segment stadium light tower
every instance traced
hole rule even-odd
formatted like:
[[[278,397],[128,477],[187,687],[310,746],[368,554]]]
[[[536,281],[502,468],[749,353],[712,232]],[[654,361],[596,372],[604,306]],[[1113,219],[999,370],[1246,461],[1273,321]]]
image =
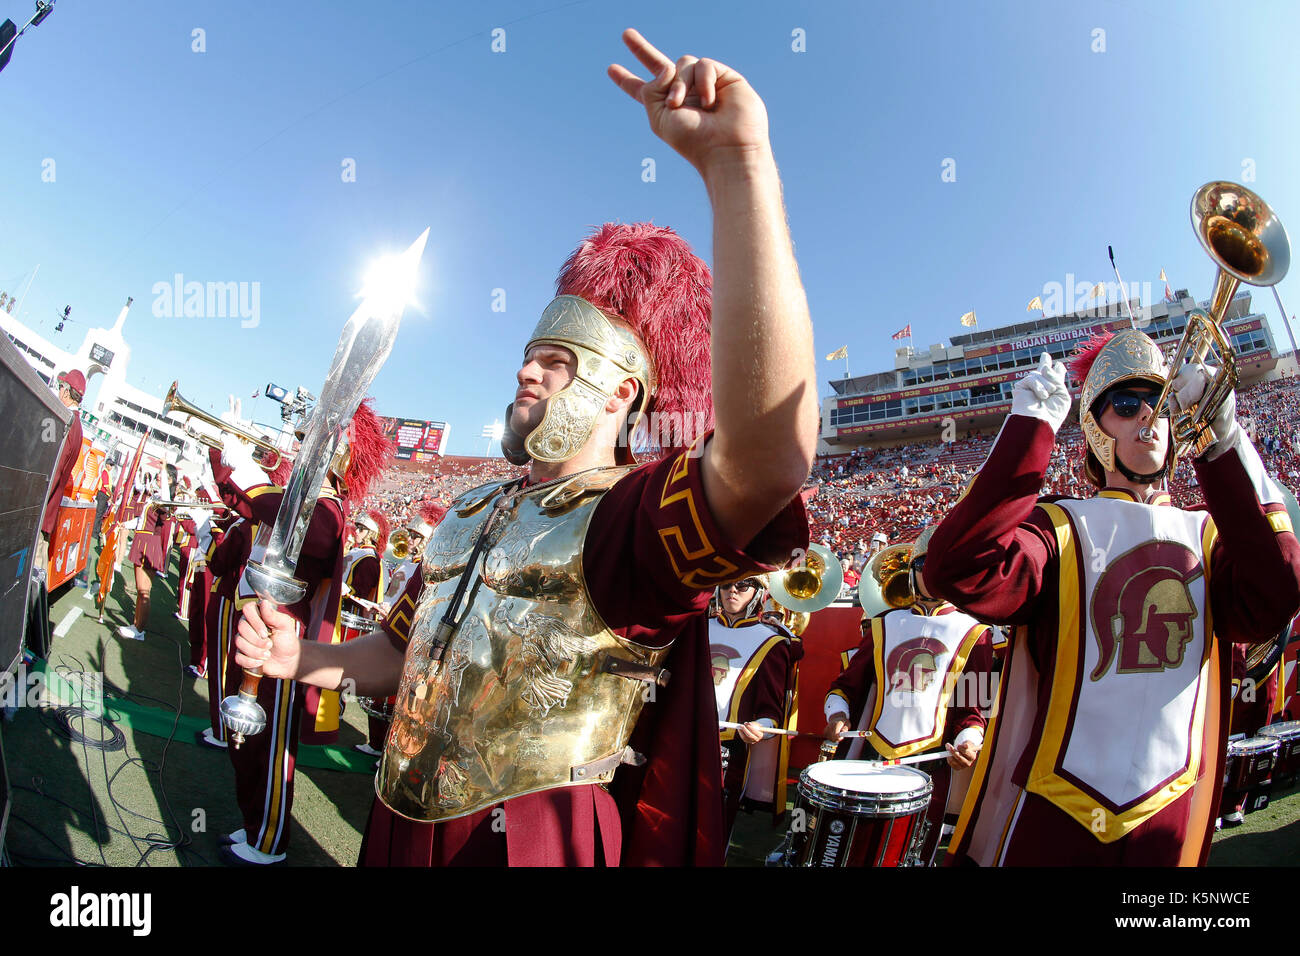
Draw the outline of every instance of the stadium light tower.
[[[19,31],[11,20],[5,20],[0,26],[0,72],[4,69],[12,55],[15,42],[29,27],[39,25],[52,13],[55,0],[36,0],[36,11],[26,24]]]
[[[481,437],[488,439],[485,449],[485,457],[490,457],[490,453],[493,441],[500,442],[504,434],[505,425],[496,420],[492,424],[484,426]]]

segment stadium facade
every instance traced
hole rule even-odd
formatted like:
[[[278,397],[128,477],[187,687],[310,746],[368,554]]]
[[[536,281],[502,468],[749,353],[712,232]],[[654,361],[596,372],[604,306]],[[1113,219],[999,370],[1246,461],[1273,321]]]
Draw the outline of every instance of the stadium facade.
[[[89,389],[81,410],[84,434],[109,453],[110,460],[120,464],[134,451],[147,428],[151,430],[145,453],[157,464],[190,462],[197,463],[207,456],[204,449],[186,433],[182,424],[162,414],[163,399],[130,385],[125,379],[132,351],[123,331],[131,304],[129,298],[111,327],[89,328],[76,352],[68,352],[1,309],[0,328],[47,385],[61,372],[76,368],[85,373]],[[229,414],[218,416],[250,431],[253,424]],[[197,431],[216,436],[216,429],[200,421],[191,422]],[[96,377],[101,377],[97,394],[90,398]]]
[[[1106,306],[954,336],[947,347],[936,343],[928,349],[897,348],[892,370],[829,381],[834,393],[822,400],[820,454],[835,455],[846,453],[859,446],[878,447],[939,438],[948,442],[974,433],[996,431],[1010,408],[1010,394],[1015,382],[1035,366],[1044,351],[1061,360],[1093,334],[1130,327],[1128,311],[1117,302]],[[1229,303],[1224,324],[1236,353],[1242,385],[1249,385],[1271,375],[1280,358],[1264,315],[1251,311],[1251,294],[1243,290]],[[1129,301],[1136,323],[1171,355],[1186,326],[1186,314],[1198,304],[1182,289],[1171,300],[1144,307],[1136,300]],[[1077,400],[1078,385],[1070,383]]]

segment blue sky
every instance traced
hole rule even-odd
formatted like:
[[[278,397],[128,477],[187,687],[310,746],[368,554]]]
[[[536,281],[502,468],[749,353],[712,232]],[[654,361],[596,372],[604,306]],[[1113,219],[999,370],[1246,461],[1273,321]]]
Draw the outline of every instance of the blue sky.
[[[637,67],[618,35],[634,25],[669,54],[712,55],[742,72],[767,102],[796,248],[814,319],[821,392],[845,365],[820,359],[847,342],[854,375],[892,367],[891,333],[911,322],[918,347],[962,333],[957,317],[974,308],[984,328],[1026,319],[1025,303],[1048,283],[1112,281],[1105,246],[1114,245],[1124,279],[1163,293],[1158,274],[1204,298],[1214,271],[1188,226],[1188,200],[1202,182],[1223,177],[1255,188],[1293,229],[1300,229],[1299,133],[1294,121],[1296,4],[1202,3],[711,3],[523,2],[511,3],[175,2],[59,0],[53,16],[23,37],[0,80],[5,146],[0,152],[0,290],[21,292],[21,278],[41,263],[23,319],[51,336],[54,313],[71,304],[74,322],[55,340],[74,349],[88,324],[109,324],[130,294],[131,382],[160,395],[174,377],[197,403],[224,409],[228,392],[246,399],[269,381],[317,390],[369,262],[431,227],[417,311],[408,311],[394,352],[372,389],[381,414],[449,421],[452,454],[482,454],[480,431],[509,403],[523,341],[552,293],[556,269],[585,233],[601,221],[650,219],[674,227],[711,259],[708,200],[695,172],[650,133],[642,111],[603,75],[610,61]],[[180,272],[186,281],[258,283],[260,321],[155,316],[153,287]],[[0,0],[0,16],[26,21],[27,0]],[[1300,310],[1300,285],[1290,276],[1279,287],[1289,309]],[[1270,292],[1254,295],[1286,347]],[[505,52],[492,52],[493,29],[505,29]],[[642,181],[643,159],[655,159],[655,182]],[[256,417],[270,421],[278,410],[262,398]],[[495,289],[505,289],[505,312],[493,311]],[[955,182],[942,180],[945,159],[955,161]],[[202,28],[205,52],[194,52],[193,30]],[[346,160],[355,160],[355,182],[343,181]]]

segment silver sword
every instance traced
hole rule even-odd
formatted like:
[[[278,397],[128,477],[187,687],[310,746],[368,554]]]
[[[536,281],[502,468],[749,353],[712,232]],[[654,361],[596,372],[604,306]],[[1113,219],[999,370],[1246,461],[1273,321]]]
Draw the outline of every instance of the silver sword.
[[[255,545],[265,547],[261,561],[248,563],[244,578],[257,596],[281,606],[293,605],[305,597],[307,586],[295,573],[306,534],[333,456],[355,411],[393,347],[408,296],[430,231],[426,229],[393,264],[393,284],[367,290],[362,302],[344,326],[324,385],[311,417],[273,524],[261,526]],[[266,725],[266,715],[256,698],[263,671],[258,667],[246,669],[238,693],[225,698],[220,705],[221,718],[232,733],[232,745],[238,749],[245,737],[262,732]]]

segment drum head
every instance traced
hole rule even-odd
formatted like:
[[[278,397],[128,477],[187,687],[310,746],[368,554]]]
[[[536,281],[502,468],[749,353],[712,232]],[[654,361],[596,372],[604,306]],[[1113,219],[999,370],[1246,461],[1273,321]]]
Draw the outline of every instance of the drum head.
[[[1279,742],[1277,737],[1261,736],[1229,742],[1229,753],[1239,755],[1254,754],[1278,750]]]
[[[1286,721],[1269,725],[1260,729],[1259,736],[1264,737],[1290,739],[1300,735],[1300,721]]]
[[[823,762],[811,765],[807,768],[808,778],[823,787],[857,793],[909,795],[924,789],[930,784],[930,776],[923,771],[907,766],[887,766],[876,762],[840,760]]]

